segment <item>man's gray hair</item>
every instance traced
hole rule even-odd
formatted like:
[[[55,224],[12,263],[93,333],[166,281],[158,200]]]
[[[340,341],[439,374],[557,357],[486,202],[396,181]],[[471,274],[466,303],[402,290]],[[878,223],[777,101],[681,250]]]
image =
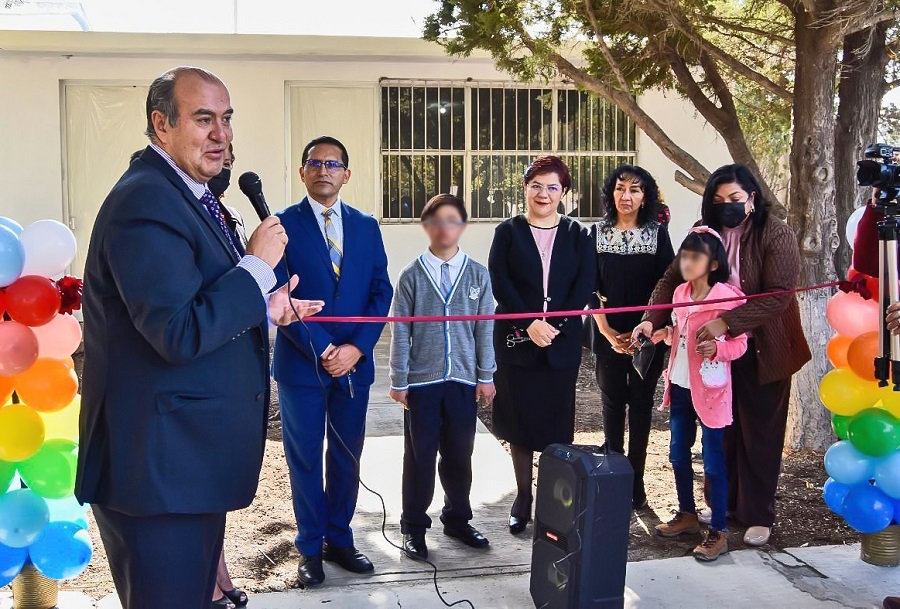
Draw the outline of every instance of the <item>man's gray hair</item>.
[[[196,76],[208,82],[224,85],[221,79],[211,72],[202,68],[189,66],[180,66],[168,70],[155,79],[150,85],[146,102],[146,109],[147,125],[145,133],[151,141],[156,141],[156,135],[152,120],[152,115],[154,111],[160,112],[170,126],[175,126],[177,122],[178,112],[175,95],[175,86],[178,79],[183,76],[188,74]]]

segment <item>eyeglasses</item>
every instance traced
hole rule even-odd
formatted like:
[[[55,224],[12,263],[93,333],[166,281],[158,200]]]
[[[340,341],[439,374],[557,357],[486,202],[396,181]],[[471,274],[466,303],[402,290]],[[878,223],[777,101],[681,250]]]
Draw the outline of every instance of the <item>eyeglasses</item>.
[[[528,185],[528,189],[534,194],[538,195],[546,191],[549,195],[553,196],[561,194],[562,190],[562,187],[558,185],[553,185],[545,186],[541,184],[536,183],[532,183]]]
[[[346,169],[346,165],[338,161],[330,160],[308,159],[305,164],[308,168],[317,169],[324,167],[328,173],[334,174],[342,170]]]
[[[465,225],[465,222],[459,222],[448,220],[440,220],[431,219],[423,221],[423,225],[430,228],[458,227],[461,227]]]

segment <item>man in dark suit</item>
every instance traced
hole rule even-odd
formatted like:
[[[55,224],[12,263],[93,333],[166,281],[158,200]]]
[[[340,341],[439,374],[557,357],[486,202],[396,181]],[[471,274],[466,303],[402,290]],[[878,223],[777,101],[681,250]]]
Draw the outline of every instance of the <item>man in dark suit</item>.
[[[220,172],[226,148],[232,139],[230,101],[227,89],[215,75],[198,68],[174,68],[152,82],[147,99],[147,132],[151,144],[127,169],[101,207],[92,234],[84,275],[85,357],[76,496],[92,505],[121,603],[125,609],[169,607],[196,609],[209,608],[227,512],[248,506],[255,494],[263,455],[269,387],[267,320],[284,325],[293,319],[291,304],[303,315],[314,311],[318,305],[289,300],[288,286],[269,294],[276,283],[274,271],[288,239],[277,217],[265,220],[251,237],[245,250],[229,231],[206,182]]]
[[[356,507],[358,484],[356,465],[362,451],[369,391],[374,379],[373,351],[383,329],[383,324],[312,323],[305,327],[293,326],[280,328],[276,339],[274,373],[278,383],[285,452],[290,471],[294,510],[299,530],[295,543],[301,554],[299,573],[301,585],[314,586],[324,582],[323,557],[356,574],[373,571],[373,564],[355,548],[350,523]],[[303,277],[303,284],[293,292],[299,298],[314,298],[325,302],[323,314],[331,316],[387,316],[393,293],[387,271],[387,258],[377,220],[340,201],[339,189],[350,180],[349,159],[345,146],[332,137],[319,137],[308,144],[303,151],[300,173],[309,196],[278,214],[292,241],[286,253],[289,270]],[[325,483],[323,487],[323,440],[328,437],[328,449],[324,461]]]

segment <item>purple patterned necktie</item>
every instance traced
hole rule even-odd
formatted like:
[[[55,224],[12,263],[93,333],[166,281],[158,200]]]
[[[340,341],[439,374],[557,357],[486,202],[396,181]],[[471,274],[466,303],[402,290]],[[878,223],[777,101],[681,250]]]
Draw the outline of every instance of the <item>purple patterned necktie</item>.
[[[206,190],[200,200],[206,210],[217,224],[224,234],[236,257],[241,257],[236,247],[232,236],[226,225],[224,217],[220,210],[218,201],[209,190]]]

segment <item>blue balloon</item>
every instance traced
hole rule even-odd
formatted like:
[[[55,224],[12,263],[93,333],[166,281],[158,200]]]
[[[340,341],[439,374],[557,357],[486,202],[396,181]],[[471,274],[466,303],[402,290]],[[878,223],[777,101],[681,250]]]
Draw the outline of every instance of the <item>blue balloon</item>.
[[[838,482],[830,477],[823,486],[823,498],[828,507],[834,512],[841,516],[843,507],[842,506],[844,499],[851,487],[845,484]]]
[[[894,506],[894,524],[900,524],[900,499],[893,500]]]
[[[8,584],[18,575],[28,558],[28,552],[26,548],[14,548],[0,544],[0,588]]]
[[[893,499],[900,500],[900,451],[896,451],[880,460],[877,463],[874,477],[877,485],[884,493]]]
[[[825,468],[831,478],[849,486],[853,486],[870,480],[874,477],[876,460],[865,455],[859,451],[848,441],[840,441],[831,446],[825,454]]]
[[[0,226],[4,226],[8,228],[14,232],[17,236],[22,234],[24,228],[17,222],[8,217],[0,216]]]
[[[867,534],[879,532],[889,526],[894,516],[894,506],[893,501],[877,488],[868,484],[861,484],[850,489],[843,502],[842,515],[850,526],[861,533]]]
[[[88,505],[81,505],[73,495],[63,499],[45,499],[49,509],[49,518],[50,522],[56,522],[60,521],[67,522],[73,522],[77,524],[84,523],[84,528],[87,528],[85,517],[88,509]]]
[[[28,546],[38,538],[49,521],[49,510],[44,499],[29,489],[20,489],[8,492],[0,497],[0,543],[15,548],[20,548]]]
[[[15,282],[19,277],[23,271],[25,259],[25,253],[24,248],[15,232],[6,226],[0,226],[0,287],[6,287]]]
[[[72,522],[53,522],[48,524],[41,536],[30,546],[29,551],[30,560],[40,572],[51,579],[62,580],[76,577],[84,571],[91,559],[93,551],[88,532]]]

